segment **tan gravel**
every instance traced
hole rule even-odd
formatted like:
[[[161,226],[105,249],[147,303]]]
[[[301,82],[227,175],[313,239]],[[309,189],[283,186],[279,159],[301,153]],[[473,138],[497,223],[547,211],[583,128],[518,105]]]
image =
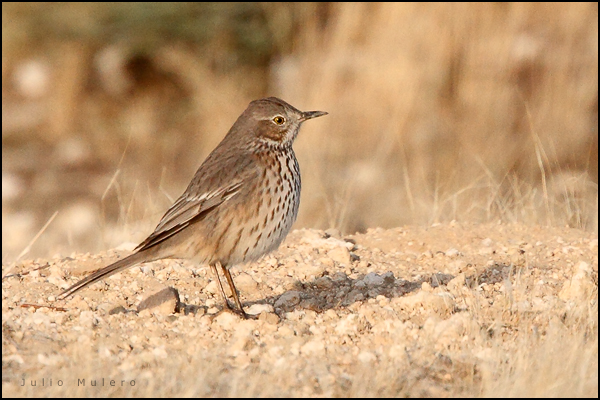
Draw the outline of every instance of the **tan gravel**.
[[[221,299],[209,269],[176,260],[165,260],[135,267],[95,284],[63,302],[55,299],[58,293],[84,275],[117,259],[115,252],[33,260],[3,266],[2,300],[3,340],[3,396],[489,396],[598,396],[597,334],[598,234],[573,229],[497,224],[478,225],[456,224],[369,230],[363,234],[342,236],[336,231],[299,230],[292,232],[278,251],[255,263],[231,269],[246,310],[255,319],[243,320],[236,314],[221,311]]]

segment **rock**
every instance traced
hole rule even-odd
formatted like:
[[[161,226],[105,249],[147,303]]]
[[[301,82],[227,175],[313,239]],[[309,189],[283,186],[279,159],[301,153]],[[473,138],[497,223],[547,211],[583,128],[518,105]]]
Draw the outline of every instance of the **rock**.
[[[493,240],[491,238],[487,238],[482,240],[481,244],[486,247],[491,247],[493,244]]]
[[[248,315],[258,315],[264,312],[269,313],[270,313],[274,312],[274,308],[272,305],[268,304],[252,304],[251,306],[246,308],[245,311]]]
[[[328,276],[324,276],[319,278],[315,280],[315,286],[320,289],[330,289],[332,288],[334,284],[332,280]]]
[[[455,277],[448,282],[447,286],[448,290],[455,294],[458,294],[465,287],[466,281],[466,276],[464,273],[460,273]]]
[[[226,331],[232,330],[238,325],[240,321],[240,317],[232,312],[227,311],[223,311],[213,320],[219,325]]]
[[[279,299],[275,302],[274,307],[277,308],[290,309],[300,303],[301,299],[301,293],[298,291],[288,291],[279,297]]]
[[[446,250],[445,255],[448,257],[456,257],[456,256],[460,255],[460,253],[457,249],[453,248]]]
[[[575,268],[575,273],[572,278],[564,283],[562,288],[558,295],[560,299],[567,301],[573,301],[584,302],[590,299],[595,286],[590,275],[591,269],[589,264],[584,261],[580,261]]]
[[[394,284],[395,280],[396,280],[393,272],[392,271],[388,271],[381,275],[381,279],[382,277],[384,281],[384,284],[389,285]]]
[[[171,287],[167,287],[147,297],[139,304],[137,309],[138,313],[147,310],[164,315],[169,315],[178,311],[178,306],[180,302],[179,294],[177,290]]]
[[[336,272],[331,279],[332,279],[333,282],[337,284],[346,284],[348,280],[348,276],[343,272]]]
[[[365,296],[364,295],[360,290],[356,289],[355,289],[348,293],[347,300],[345,303],[350,304],[355,302],[364,300]]]
[[[334,228],[330,228],[324,231],[327,237],[341,238],[341,234],[339,230]]]
[[[259,321],[264,321],[268,323],[269,324],[275,325],[275,324],[279,323],[280,319],[278,315],[272,312],[268,312],[265,311],[261,312],[258,318]]]
[[[243,272],[234,278],[234,283],[239,293],[245,293],[249,294],[255,292],[258,288],[258,283],[248,274]],[[224,281],[224,286],[228,286]]]
[[[351,259],[349,250],[345,247],[337,247],[332,249],[327,252],[327,256],[333,260],[341,265],[346,266],[351,264]]]
[[[433,293],[421,291],[413,295],[409,295],[395,299],[390,303],[395,305],[410,312],[414,310],[418,312],[421,307],[425,310],[431,310],[440,313],[444,313],[448,314],[452,312],[455,306],[455,303],[451,295],[447,293]]]
[[[340,335],[346,335],[356,333],[358,329],[358,325],[357,321],[359,316],[355,314],[349,314],[339,320],[339,321],[335,327],[335,332]]]
[[[362,280],[367,286],[376,286],[383,285],[384,283],[384,278],[376,273],[375,272],[371,272],[366,275]]]
[[[204,287],[204,291],[213,295],[219,293],[220,291],[219,285],[217,281],[213,279]]]
[[[377,360],[377,357],[371,352],[367,351],[363,351],[358,354],[358,360],[363,363],[369,363],[373,362]]]
[[[82,311],[79,316],[79,323],[82,327],[87,328],[91,328],[98,323],[98,319],[93,311]]]
[[[302,347],[301,345],[300,352],[303,354],[311,355],[314,354],[319,354],[324,352],[325,346],[322,340],[320,339],[313,339],[305,343]]]

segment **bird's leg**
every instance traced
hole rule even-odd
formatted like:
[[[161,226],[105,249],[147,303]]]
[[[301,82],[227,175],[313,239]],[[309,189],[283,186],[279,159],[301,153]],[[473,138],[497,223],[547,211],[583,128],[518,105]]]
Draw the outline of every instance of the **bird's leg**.
[[[241,312],[241,313],[244,318],[244,319],[248,319],[248,317],[244,310],[240,301],[237,289],[236,289],[232,278],[228,268],[220,264],[219,264],[225,276],[226,277],[236,304]]]
[[[215,276],[215,278],[218,283],[219,289],[226,307],[229,309],[233,309],[232,308],[229,303],[220,279],[217,269],[215,264],[211,264],[210,266]],[[221,267],[221,263],[216,263],[220,265]]]

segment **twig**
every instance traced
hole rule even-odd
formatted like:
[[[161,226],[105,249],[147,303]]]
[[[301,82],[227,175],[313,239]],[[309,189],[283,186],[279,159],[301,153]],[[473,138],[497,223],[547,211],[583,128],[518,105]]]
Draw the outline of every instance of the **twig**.
[[[41,305],[26,303],[24,303],[20,305],[20,307],[25,308],[27,308],[32,307],[36,309],[42,308],[46,307],[45,308],[53,309],[53,310],[65,312],[69,310],[67,309],[62,307],[58,307],[46,305]]]

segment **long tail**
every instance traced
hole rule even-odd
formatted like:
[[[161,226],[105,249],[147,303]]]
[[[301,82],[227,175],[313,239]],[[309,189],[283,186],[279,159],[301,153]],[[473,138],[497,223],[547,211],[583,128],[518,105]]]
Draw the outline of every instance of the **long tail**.
[[[116,262],[101,269],[81,280],[62,292],[59,296],[59,298],[65,298],[73,294],[81,289],[102,279],[110,276],[141,262],[147,261],[151,260],[145,252],[138,252],[124,258]]]

